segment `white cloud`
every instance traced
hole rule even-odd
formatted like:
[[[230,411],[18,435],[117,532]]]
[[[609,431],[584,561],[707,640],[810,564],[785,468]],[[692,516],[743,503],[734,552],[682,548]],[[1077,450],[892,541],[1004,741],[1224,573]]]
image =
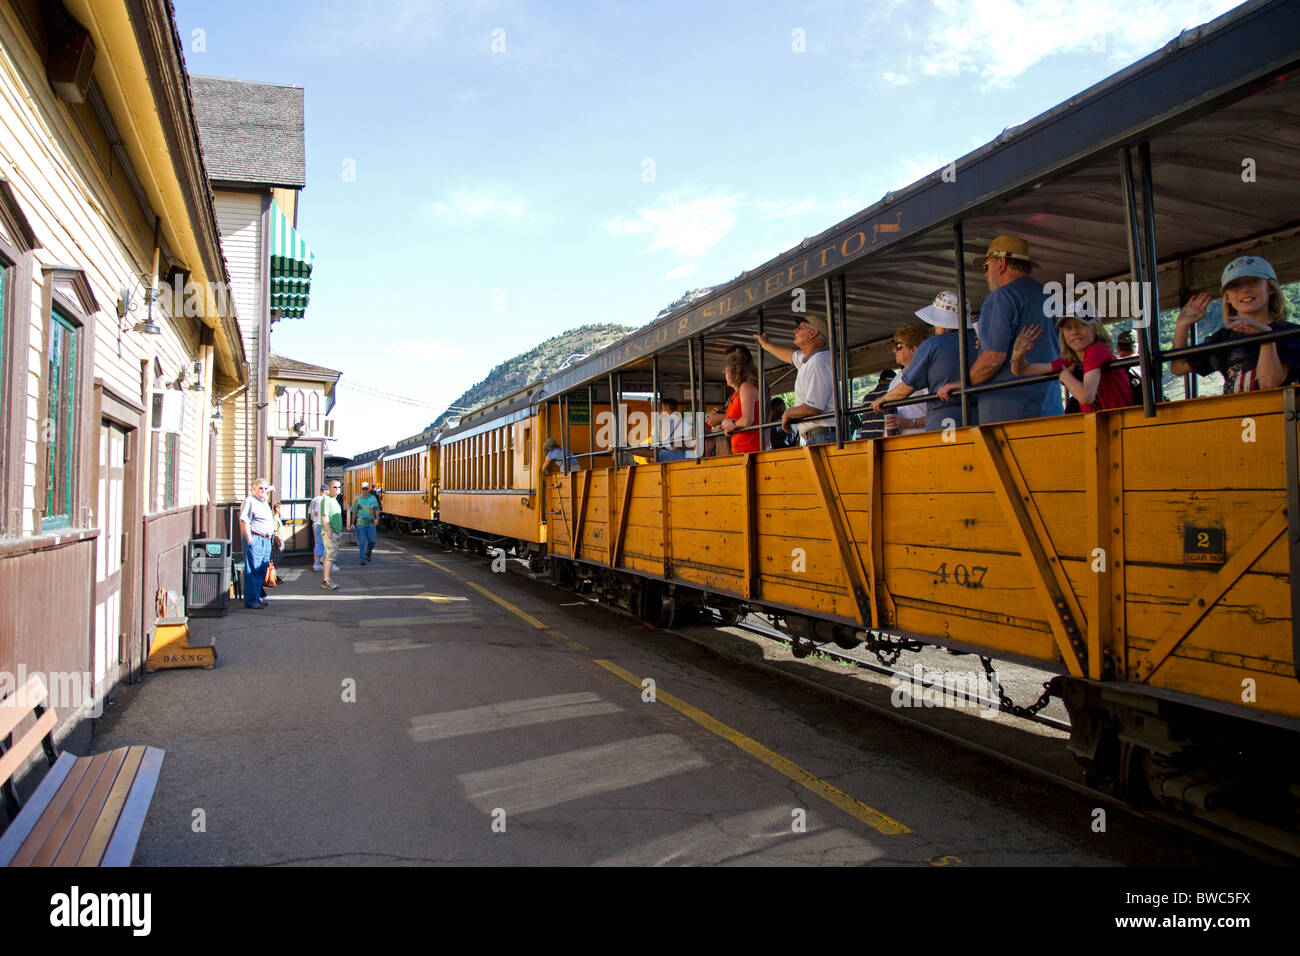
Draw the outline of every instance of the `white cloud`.
[[[380,51],[392,54],[395,47],[407,50],[426,48],[442,39],[447,31],[453,10],[442,2],[423,0],[336,0],[317,9],[303,21],[304,29],[296,43],[310,52],[324,55],[346,53],[353,56],[359,51]]]
[[[641,208],[633,218],[614,218],[603,223],[606,231],[615,236],[646,236],[651,240],[647,251],[670,250],[684,257],[694,257],[704,253],[719,243],[736,224],[745,196],[718,190],[710,195],[685,198],[683,193],[669,194],[655,206]]]
[[[893,85],[904,85],[909,82],[909,78],[905,75],[887,71],[882,74],[882,78],[887,82]]]
[[[754,204],[755,209],[766,218],[782,218],[800,215],[816,207],[816,198],[809,197],[798,201],[781,200],[777,201],[758,202]]]
[[[461,220],[490,219],[523,219],[530,215],[526,202],[514,196],[496,194],[486,189],[471,191],[458,191],[447,193],[442,199],[432,202],[429,208],[434,216],[441,219]]]
[[[924,55],[915,57],[921,72],[935,77],[973,72],[981,77],[983,90],[1002,89],[1039,61],[1064,53],[1089,53],[1108,56],[1114,62],[1130,62],[1155,50],[1185,28],[1205,22],[1237,5],[1237,0],[1098,0],[1086,4],[1050,0],[933,0],[929,22],[920,24],[913,35],[924,39]]]
[[[693,274],[697,271],[697,265],[692,263],[683,265],[664,274],[661,278],[665,280],[671,280],[684,278]]]
[[[651,241],[645,251],[671,250],[684,258],[700,256],[721,242],[745,214],[762,219],[786,219],[806,214],[818,208],[817,200],[811,196],[795,200],[752,200],[744,194],[719,190],[703,196],[686,189],[666,195],[656,206],[639,209],[634,217],[615,217],[603,223],[604,230],[615,236],[646,236]],[[683,266],[663,278],[680,278],[693,273],[696,268]]]
[[[433,341],[423,342],[412,341],[397,345],[388,345],[384,351],[391,353],[398,354],[411,359],[437,362],[441,361],[454,362],[464,361],[467,354],[465,349],[458,346],[451,346]]]
[[[923,154],[918,156],[902,159],[902,167],[897,177],[889,186],[890,190],[900,189],[915,182],[925,176],[948,165],[952,157],[942,158],[935,154]]]

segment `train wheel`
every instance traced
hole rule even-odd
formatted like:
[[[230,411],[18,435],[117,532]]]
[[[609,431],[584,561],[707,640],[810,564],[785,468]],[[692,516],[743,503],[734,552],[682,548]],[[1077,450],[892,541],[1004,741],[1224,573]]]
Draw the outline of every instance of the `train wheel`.
[[[666,629],[676,626],[684,619],[687,608],[679,604],[672,595],[665,593],[660,598],[657,615],[654,620],[656,626]]]

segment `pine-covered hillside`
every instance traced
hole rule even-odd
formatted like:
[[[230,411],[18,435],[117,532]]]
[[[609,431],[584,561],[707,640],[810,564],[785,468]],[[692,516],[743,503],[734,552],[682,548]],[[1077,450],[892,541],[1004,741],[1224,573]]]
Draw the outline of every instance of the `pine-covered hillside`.
[[[495,401],[553,373],[566,363],[593,354],[632,331],[632,327],[613,324],[593,324],[579,327],[547,340],[532,349],[494,367],[485,378],[462,394],[432,425],[439,426],[462,415],[467,410]]]

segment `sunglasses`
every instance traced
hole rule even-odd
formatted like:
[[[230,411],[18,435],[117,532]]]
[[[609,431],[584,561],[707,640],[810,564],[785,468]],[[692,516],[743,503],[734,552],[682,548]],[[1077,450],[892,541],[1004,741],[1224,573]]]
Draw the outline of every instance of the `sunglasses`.
[[[893,344],[893,350],[895,352],[907,347],[904,343],[898,342],[896,340]]]

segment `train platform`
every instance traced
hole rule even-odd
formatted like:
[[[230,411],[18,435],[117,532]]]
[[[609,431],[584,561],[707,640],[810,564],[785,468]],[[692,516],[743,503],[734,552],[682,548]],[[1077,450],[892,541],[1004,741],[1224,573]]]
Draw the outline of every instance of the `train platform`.
[[[418,865],[1116,865],[1199,865],[1211,858],[1176,839],[1160,840],[1114,814],[1105,832],[1096,832],[1094,808],[1086,799],[991,770],[989,763],[739,663],[519,573],[494,573],[484,558],[437,548],[421,539],[381,539],[372,565],[358,566],[356,550],[342,550],[337,592],[324,591],[309,564],[285,567],[265,610],[246,610],[238,602],[224,618],[191,620],[192,640],[217,645],[216,669],[161,671],[122,691],[95,726],[94,749],[144,743],[166,750],[164,767],[135,858],[135,866]]]

